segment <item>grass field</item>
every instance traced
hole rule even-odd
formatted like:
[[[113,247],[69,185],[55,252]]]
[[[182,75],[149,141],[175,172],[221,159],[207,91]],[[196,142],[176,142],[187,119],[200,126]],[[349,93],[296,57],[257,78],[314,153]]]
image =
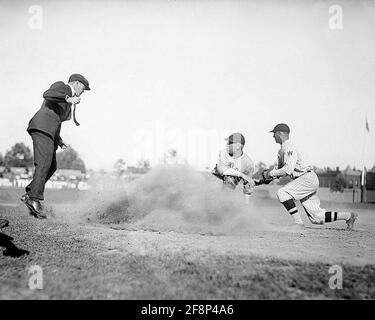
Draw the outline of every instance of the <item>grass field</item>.
[[[37,220],[28,215],[26,210],[17,199],[23,191],[16,189],[0,189],[0,217],[10,220],[10,226],[0,233],[0,250],[9,255],[0,255],[0,299],[375,299],[375,205],[358,205],[335,204],[335,208],[353,210],[359,213],[360,217],[353,231],[345,231],[345,223],[336,222],[322,226],[312,226],[304,216],[307,228],[300,232],[290,228],[291,219],[275,200],[261,198],[256,192],[252,197],[248,212],[250,219],[246,220],[241,216],[233,216],[233,220],[237,219],[237,225],[246,225],[238,232],[231,232],[235,229],[208,228],[207,221],[199,220],[199,224],[190,221],[192,214],[186,215],[185,210],[177,220],[170,214],[157,212],[153,218],[147,217],[137,221],[120,218],[121,205],[110,211],[105,215],[102,207],[92,202],[100,195],[71,191],[47,191],[47,197],[52,210],[48,220]],[[33,264],[43,267],[43,290],[30,290],[28,286],[30,275],[28,271]],[[329,270],[332,265],[339,265],[343,271],[343,288],[334,290],[329,287],[330,274]],[[216,225],[229,222],[231,216],[214,216]],[[263,223],[247,226],[253,215]],[[18,257],[16,248],[29,251],[29,254]],[[324,203],[327,208],[334,204]]]

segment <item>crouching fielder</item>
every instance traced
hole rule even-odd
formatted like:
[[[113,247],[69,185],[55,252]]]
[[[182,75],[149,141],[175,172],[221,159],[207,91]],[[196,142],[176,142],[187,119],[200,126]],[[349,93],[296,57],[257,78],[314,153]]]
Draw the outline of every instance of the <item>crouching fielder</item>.
[[[338,220],[342,220],[346,221],[347,229],[351,230],[355,221],[358,216],[356,213],[335,211],[327,211],[320,206],[320,200],[317,195],[319,184],[318,177],[311,167],[304,164],[301,154],[289,139],[290,128],[285,124],[278,124],[272,131],[275,142],[281,145],[278,155],[278,166],[272,170],[264,172],[264,178],[278,178],[286,176],[290,176],[293,180],[278,190],[277,195],[279,200],[294,219],[295,223],[299,226],[303,227],[303,222],[298,212],[295,201],[300,201],[308,217],[313,224],[322,224]]]
[[[214,175],[223,181],[223,186],[230,189],[235,189],[242,181],[243,188],[243,192],[247,197],[253,193],[254,183],[252,177],[254,170],[254,166],[253,162],[247,154],[243,150],[245,143],[245,137],[240,133],[234,133],[225,139],[227,142],[226,148],[220,152],[218,161],[212,173]]]

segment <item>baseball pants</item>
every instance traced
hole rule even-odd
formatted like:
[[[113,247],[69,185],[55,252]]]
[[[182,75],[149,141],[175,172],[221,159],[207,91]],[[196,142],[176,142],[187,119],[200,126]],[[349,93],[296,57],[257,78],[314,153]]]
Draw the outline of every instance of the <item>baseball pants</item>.
[[[32,131],[31,136],[33,141],[34,163],[35,169],[31,183],[25,189],[31,199],[44,200],[44,191],[46,183],[55,172],[57,167],[56,156],[56,151],[57,147],[54,142],[54,141],[50,136],[39,131]]]
[[[326,210],[320,206],[320,200],[316,194],[319,187],[319,181],[317,176],[315,172],[310,171],[295,179],[287,184],[283,187],[278,190],[277,195],[280,202],[284,202],[291,199],[301,201],[307,215],[311,222],[315,224],[323,224],[326,220]]]

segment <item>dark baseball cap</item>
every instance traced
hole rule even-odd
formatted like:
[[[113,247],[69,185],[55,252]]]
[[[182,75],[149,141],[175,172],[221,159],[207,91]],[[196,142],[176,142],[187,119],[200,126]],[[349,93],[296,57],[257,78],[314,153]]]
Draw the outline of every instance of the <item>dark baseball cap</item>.
[[[72,74],[69,78],[68,82],[78,81],[82,83],[85,87],[84,91],[85,90],[91,90],[89,86],[89,83],[87,79],[83,76],[79,74]]]
[[[288,134],[290,133],[290,129],[288,125],[284,123],[279,123],[281,124],[277,124],[274,128],[274,129],[270,131],[270,132],[274,133],[278,131],[288,133]]]
[[[238,143],[239,143],[244,146],[245,144],[245,140],[244,136],[240,133],[233,133],[228,137],[224,140],[228,141],[229,144]]]

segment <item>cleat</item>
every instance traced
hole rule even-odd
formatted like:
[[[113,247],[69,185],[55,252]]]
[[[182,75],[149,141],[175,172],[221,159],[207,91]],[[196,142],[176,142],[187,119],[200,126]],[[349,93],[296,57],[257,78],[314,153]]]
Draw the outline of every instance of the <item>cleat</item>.
[[[40,200],[33,200],[28,197],[26,198],[25,204],[28,208],[29,209],[29,213],[35,217],[36,218],[42,219],[46,219],[47,217],[45,213],[44,214],[42,206],[39,201]]]
[[[351,217],[347,220],[346,221],[347,226],[347,230],[353,230],[353,226],[355,221],[358,217],[358,214],[356,213],[351,212]]]
[[[22,195],[20,199],[27,207],[29,211],[29,213],[30,215],[35,217],[35,214],[33,212],[26,203],[29,198],[29,197],[28,193],[26,193]]]

